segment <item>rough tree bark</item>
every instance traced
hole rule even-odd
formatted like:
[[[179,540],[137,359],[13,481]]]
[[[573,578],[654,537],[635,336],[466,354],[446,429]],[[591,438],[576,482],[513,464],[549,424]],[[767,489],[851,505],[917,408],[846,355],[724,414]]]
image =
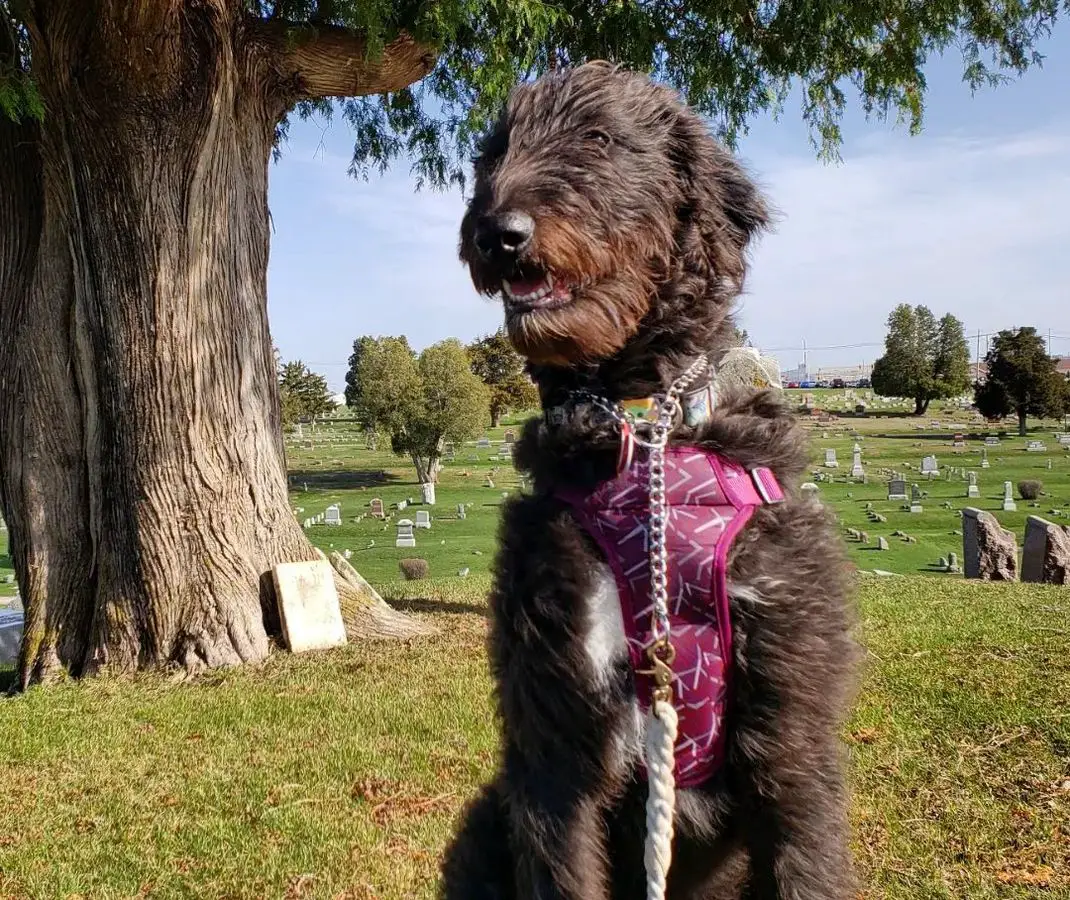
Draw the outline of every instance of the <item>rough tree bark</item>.
[[[237,0],[36,0],[29,4],[34,75],[48,113],[41,126],[0,122],[0,426],[3,433],[0,491],[27,620],[18,674],[21,685],[111,667],[124,670],[174,663],[191,670],[259,660],[267,654],[274,603],[268,573],[277,562],[317,558],[288,505],[278,394],[265,304],[268,245],[267,173],[275,126],[290,105],[304,97],[369,93],[396,89],[423,77],[432,62],[427,50],[402,37],[373,65],[365,61],[359,38],[330,28],[289,38],[285,26],[244,20]],[[339,581],[352,636],[402,636],[422,629],[348,582]]]
[[[441,469],[441,458],[438,456],[422,456],[416,453],[410,453],[410,457],[417,471],[418,480],[419,484],[437,483],[438,476]]]
[[[1017,409],[1018,427],[1018,435],[1024,437],[1028,434],[1027,419],[1027,409],[1023,406]]]

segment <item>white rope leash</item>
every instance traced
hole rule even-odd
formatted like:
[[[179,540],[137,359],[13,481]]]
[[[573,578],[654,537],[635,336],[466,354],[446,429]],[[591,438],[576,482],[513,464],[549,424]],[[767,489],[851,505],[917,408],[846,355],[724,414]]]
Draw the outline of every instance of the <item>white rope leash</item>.
[[[644,860],[647,877],[647,900],[664,900],[672,854],[673,824],[675,805],[675,746],[678,730],[678,717],[672,702],[673,695],[671,666],[675,656],[671,641],[668,605],[668,559],[665,543],[667,516],[665,489],[664,452],[679,409],[679,397],[700,374],[708,371],[708,360],[702,356],[673,382],[660,406],[649,443],[649,510],[651,591],[654,643],[648,652],[653,669],[644,673],[654,676],[655,685],[646,722],[645,754],[648,782]]]
[[[655,700],[647,717],[645,741],[645,756],[648,778],[648,796],[646,806],[646,835],[644,859],[647,876],[647,900],[663,900],[666,894],[667,878],[672,856],[673,820],[675,806],[674,749],[677,735],[678,719],[673,704]]]

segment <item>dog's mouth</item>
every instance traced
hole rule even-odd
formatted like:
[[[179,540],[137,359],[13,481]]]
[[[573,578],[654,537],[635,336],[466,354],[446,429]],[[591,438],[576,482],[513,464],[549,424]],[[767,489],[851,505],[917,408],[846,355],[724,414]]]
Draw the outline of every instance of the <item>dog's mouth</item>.
[[[557,309],[567,305],[573,301],[575,291],[578,285],[550,272],[533,277],[503,279],[502,284],[503,301],[507,312],[516,314]]]

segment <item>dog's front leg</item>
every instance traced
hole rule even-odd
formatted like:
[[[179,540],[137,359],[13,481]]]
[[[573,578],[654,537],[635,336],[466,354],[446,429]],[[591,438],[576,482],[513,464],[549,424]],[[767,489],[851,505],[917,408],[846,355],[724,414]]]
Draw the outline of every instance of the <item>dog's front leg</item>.
[[[511,798],[511,836],[515,854],[518,900],[608,900],[609,880],[605,848],[606,834],[602,800],[582,781],[583,766],[575,759],[558,759],[551,765],[540,766],[537,772],[515,759],[510,767]]]
[[[752,868],[747,900],[852,900],[856,896],[851,864],[842,757],[834,741],[828,741],[823,747],[792,745],[790,738],[763,757],[754,773],[754,790],[758,796],[747,818],[747,842]],[[764,740],[777,741],[779,736],[767,735]]]

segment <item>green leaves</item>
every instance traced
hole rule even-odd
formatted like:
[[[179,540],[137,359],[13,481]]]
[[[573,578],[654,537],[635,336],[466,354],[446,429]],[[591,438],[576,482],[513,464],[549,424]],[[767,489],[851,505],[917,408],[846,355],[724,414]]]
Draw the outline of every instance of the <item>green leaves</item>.
[[[539,402],[538,391],[526,372],[524,360],[511,345],[504,331],[500,328],[496,333],[483,337],[469,345],[467,349],[473,372],[490,390],[490,410],[492,425],[497,425],[502,415],[509,410],[523,410],[535,408]]]
[[[313,419],[334,409],[334,404],[325,376],[311,372],[302,361],[297,360],[280,365],[279,372],[280,398],[282,407],[283,427],[289,427],[304,419]]]
[[[1058,416],[1067,412],[1070,401],[1070,391],[1064,378],[1057,373],[1055,358],[1048,356],[1044,341],[1034,327],[1024,327],[1000,331],[993,340],[985,359],[987,374],[984,381],[975,386],[975,403],[982,414],[991,419],[1000,419],[1015,412],[1023,424],[1027,416]]]
[[[355,342],[356,369],[348,383],[353,385],[354,402],[350,401],[362,421],[390,435],[393,452],[411,454],[415,458],[438,460],[444,441],[464,441],[475,437],[487,423],[489,399],[487,388],[471,371],[469,358],[462,344],[454,338],[429,346],[417,358],[404,337],[364,338]]]
[[[931,400],[952,397],[963,393],[969,386],[969,351],[961,322],[951,314],[944,315],[938,323],[928,307],[900,304],[889,316],[884,355],[875,362],[872,374],[873,389],[880,395],[915,398],[917,415],[923,413]]]

